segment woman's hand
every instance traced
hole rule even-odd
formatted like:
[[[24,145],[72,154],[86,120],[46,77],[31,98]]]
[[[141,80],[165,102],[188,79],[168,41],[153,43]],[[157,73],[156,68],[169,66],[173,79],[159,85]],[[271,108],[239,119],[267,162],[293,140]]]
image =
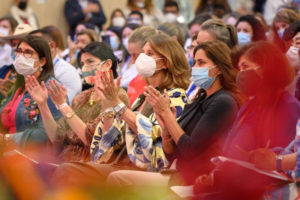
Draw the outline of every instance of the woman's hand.
[[[106,98],[102,92],[103,89],[104,91],[104,86],[101,79],[100,78],[102,74],[103,73],[99,70],[98,69],[95,73],[96,76],[95,77],[94,89],[95,89],[97,95],[100,99],[101,100],[106,100]]]
[[[166,90],[164,90],[164,93],[165,97],[162,96],[159,91],[154,88],[151,86],[146,86],[145,89],[144,95],[146,96],[146,100],[153,108],[155,112],[155,113],[159,113],[162,117],[166,111],[170,111],[170,99]]]
[[[197,187],[206,186],[212,186],[213,184],[213,177],[210,175],[205,174],[203,175],[202,175],[197,178],[196,178],[195,182],[195,186]]]
[[[102,86],[97,88],[103,95],[111,107],[113,107],[120,103],[121,103],[121,101],[118,96],[119,87],[120,83],[120,77],[119,76],[115,84],[112,72],[111,70],[108,72],[98,71],[98,73],[96,75],[97,78],[95,79],[99,78],[99,79],[102,84]]]
[[[48,88],[49,94],[53,102],[56,106],[59,106],[65,103],[66,103],[66,99],[67,95],[66,88],[64,86],[60,85],[54,80],[55,81],[49,81]]]
[[[166,127],[166,125],[163,118],[159,113],[155,112],[156,116],[156,118],[162,130],[161,136],[164,141],[168,141],[172,140],[172,136],[169,133]],[[172,108],[172,112],[174,117],[176,116],[176,110],[173,106]]]
[[[76,44],[72,41],[71,36],[68,36],[67,39],[67,41],[69,49],[69,57],[72,58],[73,58],[74,55],[76,51]]]
[[[94,88],[98,97],[100,98],[101,102],[102,109],[103,111],[108,108],[111,107],[110,103],[105,96],[102,91],[105,89],[101,79],[100,78],[100,77],[102,74],[103,73],[99,70],[95,72],[96,76],[95,81]]]
[[[37,80],[34,76],[27,76],[25,79],[25,86],[26,90],[27,90],[34,101],[39,105],[46,104],[48,99],[48,92],[44,82],[40,83],[42,84],[40,85]]]
[[[261,169],[266,170],[276,170],[276,154],[272,151],[268,149],[264,148],[260,148],[252,151],[249,153],[249,161],[255,164],[255,166]]]

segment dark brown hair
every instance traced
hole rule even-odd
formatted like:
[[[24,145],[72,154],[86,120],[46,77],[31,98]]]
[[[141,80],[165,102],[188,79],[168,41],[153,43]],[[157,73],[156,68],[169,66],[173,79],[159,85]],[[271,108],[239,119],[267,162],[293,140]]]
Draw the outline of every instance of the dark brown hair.
[[[214,62],[214,63],[221,71],[220,77],[221,83],[223,88],[229,92],[236,98],[239,103],[239,105],[242,105],[244,97],[243,97],[238,88],[236,84],[236,78],[238,71],[236,68],[234,68],[232,64],[230,55],[231,51],[230,49],[225,43],[218,40],[213,41],[204,42],[196,46],[193,53],[194,57],[195,56],[198,50],[202,49],[210,60]]]
[[[46,62],[40,75],[38,78],[38,82],[45,81],[51,77],[54,77],[54,70],[53,63],[51,55],[51,53],[49,45],[47,41],[41,37],[33,35],[27,35],[26,37],[22,38],[17,46],[17,49],[20,45],[20,44],[24,42],[34,49],[37,53],[40,59],[45,58],[46,60]]]

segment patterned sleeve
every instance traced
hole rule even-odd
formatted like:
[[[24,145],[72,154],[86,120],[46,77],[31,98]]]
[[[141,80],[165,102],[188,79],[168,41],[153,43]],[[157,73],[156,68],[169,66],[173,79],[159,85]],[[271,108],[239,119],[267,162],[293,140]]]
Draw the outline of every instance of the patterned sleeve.
[[[86,130],[85,134],[88,146],[90,146],[91,142],[93,141],[93,137],[96,130],[98,126],[97,125],[101,122],[102,118],[102,115],[100,114],[97,118],[93,120],[86,123]]]
[[[124,136],[125,132],[125,122],[120,120],[115,116],[114,117],[114,121],[111,127],[107,131],[103,133],[103,120],[100,121],[95,130],[94,136],[93,136],[90,148],[91,161],[99,163],[106,163],[112,159],[114,153],[122,148],[125,142]]]
[[[161,133],[161,128],[157,121],[155,114],[151,114],[149,118],[146,117],[139,113],[137,113],[136,121],[137,129],[138,134],[136,135],[133,131],[128,128],[126,131],[126,136],[125,136],[128,155],[130,159],[136,166],[141,168],[146,169],[153,171],[157,171],[170,165],[164,153],[162,148]],[[176,88],[168,91],[169,96],[171,102],[170,107],[175,107],[177,112],[176,119],[179,119],[186,103],[188,103],[188,99],[186,95],[184,90]]]

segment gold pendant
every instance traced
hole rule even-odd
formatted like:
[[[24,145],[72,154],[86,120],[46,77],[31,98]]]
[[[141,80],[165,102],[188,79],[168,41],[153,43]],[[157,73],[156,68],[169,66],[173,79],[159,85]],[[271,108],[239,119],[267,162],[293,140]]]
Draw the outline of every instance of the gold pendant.
[[[88,103],[89,106],[93,106],[95,104],[95,100],[89,100]]]

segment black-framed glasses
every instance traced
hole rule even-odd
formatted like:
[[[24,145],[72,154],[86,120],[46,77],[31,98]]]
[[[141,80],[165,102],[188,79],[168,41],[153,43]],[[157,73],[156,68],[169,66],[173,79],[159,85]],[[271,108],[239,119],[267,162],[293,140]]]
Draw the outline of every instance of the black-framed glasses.
[[[14,50],[15,57],[16,56],[23,54],[24,57],[27,58],[31,58],[34,53],[35,52],[29,49],[25,49],[23,52],[22,49],[18,48]]]

